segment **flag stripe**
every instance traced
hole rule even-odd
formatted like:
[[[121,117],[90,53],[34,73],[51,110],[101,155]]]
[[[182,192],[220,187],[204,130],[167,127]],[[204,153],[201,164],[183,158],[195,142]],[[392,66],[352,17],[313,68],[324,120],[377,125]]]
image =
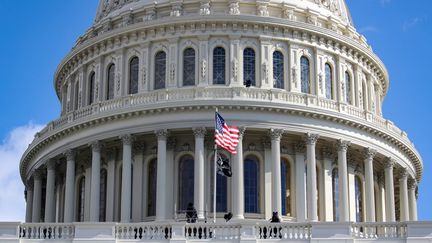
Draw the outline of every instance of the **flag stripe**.
[[[222,117],[217,113],[216,112],[216,117],[215,122],[216,120],[215,139],[215,143],[219,146],[229,151],[230,153],[235,154],[237,153],[236,148],[239,142],[239,131],[237,127],[227,125]]]

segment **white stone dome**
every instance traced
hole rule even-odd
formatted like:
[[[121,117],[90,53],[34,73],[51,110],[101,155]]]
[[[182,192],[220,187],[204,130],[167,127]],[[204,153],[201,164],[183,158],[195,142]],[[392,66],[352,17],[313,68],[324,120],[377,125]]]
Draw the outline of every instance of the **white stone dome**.
[[[321,15],[338,19],[348,25],[352,26],[354,25],[348,8],[345,0],[256,0],[242,1],[242,3],[253,2],[260,2],[271,5],[279,5],[290,6],[294,9],[319,13]],[[174,2],[182,4],[189,4],[194,2],[204,2],[200,1],[166,0],[156,0],[152,1],[148,0],[100,0],[95,22],[99,22],[106,18],[114,17],[120,15],[125,12],[140,9],[152,4],[156,5],[168,2],[170,3]],[[203,1],[211,4],[212,0]]]

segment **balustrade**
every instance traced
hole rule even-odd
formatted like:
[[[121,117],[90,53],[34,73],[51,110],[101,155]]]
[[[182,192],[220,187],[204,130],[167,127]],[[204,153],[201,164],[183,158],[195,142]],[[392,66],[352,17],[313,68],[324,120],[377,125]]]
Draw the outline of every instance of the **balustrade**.
[[[396,239],[405,238],[407,235],[407,225],[404,223],[354,223],[352,226],[352,234],[354,238],[361,239]]]
[[[172,229],[171,225],[166,224],[144,223],[139,223],[135,224],[118,224],[115,228],[115,236],[117,239],[136,240],[167,240],[171,239]]]
[[[74,233],[75,229],[74,225],[70,224],[40,224],[42,223],[28,224],[27,223],[20,225],[19,230],[19,238],[24,239],[32,239],[51,240],[55,241],[56,240],[65,240],[74,238]]]
[[[257,239],[269,239],[267,240],[274,239],[280,239],[301,240],[309,240],[311,237],[311,225],[302,223],[301,224],[295,223],[283,223],[279,224],[270,223],[266,224],[261,224],[256,226],[256,235]]]

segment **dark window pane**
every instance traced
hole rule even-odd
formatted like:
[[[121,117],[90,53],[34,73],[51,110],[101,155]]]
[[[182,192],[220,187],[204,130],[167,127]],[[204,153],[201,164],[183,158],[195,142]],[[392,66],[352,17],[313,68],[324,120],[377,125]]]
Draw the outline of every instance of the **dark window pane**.
[[[100,173],[100,194],[99,219],[100,222],[105,222],[106,220],[106,204],[107,186],[107,172],[104,168]]]
[[[284,89],[284,58],[283,54],[279,51],[275,51],[273,54],[273,74],[274,84],[274,88],[283,89]]]
[[[147,190],[148,194],[148,203],[147,208],[148,212],[148,216],[155,216],[156,214],[156,194],[157,174],[157,159],[154,159],[149,163],[148,168],[148,186]]]
[[[129,67],[129,94],[134,94],[138,93],[138,88],[139,70],[139,59],[136,57],[135,57],[131,59]]]
[[[326,98],[329,99],[333,99],[333,77],[331,65],[327,64],[325,66],[325,90]]]
[[[226,72],[226,63],[225,65],[226,58],[225,49],[221,47],[218,47],[214,49],[213,54],[213,84],[225,84]]]
[[[184,50],[183,55],[183,86],[188,86],[195,85],[195,50],[192,48],[188,48]]]
[[[301,92],[309,94],[310,92],[310,64],[309,59],[303,56],[302,58],[301,56]]]
[[[107,78],[108,78],[107,83],[107,100],[113,99],[114,98],[114,94],[115,78],[115,65],[113,64],[111,64],[108,69],[108,73]]]
[[[190,156],[185,156],[181,158],[179,166],[179,207],[180,210],[186,210],[189,203],[194,203],[194,159]]]
[[[246,48],[243,53],[243,76],[244,82],[250,81],[252,86],[255,86],[256,84],[255,69],[255,51],[251,48]]]
[[[244,184],[245,206],[245,213],[259,213],[259,169],[258,160],[253,157],[251,158],[247,158],[244,163]]]
[[[347,72],[345,72],[345,93],[346,103],[351,104],[352,104],[351,89],[351,77],[349,73]]]
[[[155,84],[154,88],[157,89],[163,89],[165,88],[166,74],[166,53],[162,51],[159,51],[155,56],[155,67],[154,80]]]
[[[95,93],[94,95],[95,91],[95,72],[92,72],[89,77],[89,97],[88,101],[89,100],[88,104],[90,105],[94,103]]]

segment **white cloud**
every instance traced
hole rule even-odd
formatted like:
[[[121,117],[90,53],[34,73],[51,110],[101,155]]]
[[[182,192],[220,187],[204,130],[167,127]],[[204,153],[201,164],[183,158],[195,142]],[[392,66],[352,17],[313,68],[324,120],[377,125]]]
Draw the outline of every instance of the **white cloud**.
[[[427,16],[423,16],[421,17],[414,17],[404,22],[404,24],[402,26],[403,31],[405,32],[423,22],[427,21],[428,17]]]
[[[377,27],[373,26],[365,26],[359,29],[360,34],[361,33],[364,34],[370,32],[379,32],[379,29]]]
[[[22,154],[34,138],[34,134],[42,129],[42,125],[33,124],[31,122],[24,126],[18,127],[10,131],[6,138],[0,143],[0,163],[1,167],[0,174],[0,186],[1,190],[0,195],[0,221],[24,221],[25,217],[24,187],[19,174],[19,164]]]

